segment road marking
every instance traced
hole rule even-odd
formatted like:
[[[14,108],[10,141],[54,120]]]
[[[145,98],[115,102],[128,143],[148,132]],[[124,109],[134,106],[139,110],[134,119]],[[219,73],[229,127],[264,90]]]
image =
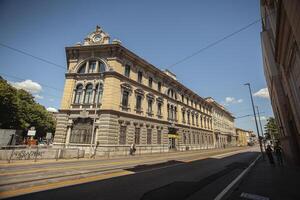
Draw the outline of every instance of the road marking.
[[[237,177],[228,185],[227,186],[223,191],[216,196],[214,200],[221,200],[229,191],[237,182],[241,180],[242,177],[246,175],[249,170],[254,166],[257,161],[261,156],[262,155],[258,155],[254,161]]]
[[[90,177],[86,177],[73,180],[67,180],[54,183],[50,183],[43,185],[33,186],[29,188],[24,188],[0,192],[0,199],[2,199],[10,197],[17,196],[40,191],[52,189],[64,187],[68,186],[81,184],[90,182],[102,180],[110,178],[122,176],[127,175],[134,174],[134,172],[127,171],[123,170],[120,170],[120,171],[108,173]]]
[[[137,172],[134,172],[126,170],[121,170],[121,169],[115,172],[107,172],[99,175],[81,178],[80,178],[73,180],[66,180],[58,182],[52,183],[46,183],[42,185],[34,186],[29,187],[31,188],[23,188],[12,190],[11,190],[0,192],[0,199],[5,198],[22,195],[35,192],[52,189],[63,187],[80,184],[90,182],[102,180],[110,178],[122,176],[126,175],[135,174],[154,171],[177,166],[185,164],[191,161],[186,161],[188,162],[179,163],[171,165],[164,166],[162,167],[145,170]],[[204,159],[208,157],[204,157],[202,158],[197,158],[197,160]],[[208,152],[204,152],[200,154],[207,153]],[[191,156],[196,154],[190,154]],[[238,151],[233,151],[236,152],[240,152]]]
[[[246,193],[243,192],[240,196],[241,197],[252,200],[270,200],[270,198],[268,197],[266,197],[259,195],[254,194]]]

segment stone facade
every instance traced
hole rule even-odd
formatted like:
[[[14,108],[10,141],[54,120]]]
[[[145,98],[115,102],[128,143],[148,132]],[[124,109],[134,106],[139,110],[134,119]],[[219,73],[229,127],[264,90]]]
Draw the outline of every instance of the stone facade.
[[[64,92],[57,120],[57,127],[54,140],[55,145],[69,147],[78,147],[94,151],[96,147],[97,155],[104,155],[108,153],[115,155],[127,155],[131,144],[135,144],[139,153],[162,152],[173,150],[205,149],[214,147],[214,142],[212,118],[212,105],[201,97],[177,81],[175,75],[169,71],[162,71],[149,63],[121,45],[119,41],[115,40],[110,44],[108,35],[98,26],[95,31],[88,36],[82,44],[66,48],[67,60],[67,68]]]
[[[215,147],[218,148],[222,148],[225,146],[236,146],[236,138],[237,138],[234,125],[234,116],[223,106],[216,102],[213,98],[209,97],[205,100],[210,103],[211,103],[212,107],[213,127],[214,136],[215,140]]]
[[[237,142],[236,140],[237,146],[247,146],[250,141],[250,137],[252,136],[253,132],[254,131],[250,131],[239,128],[236,128]]]
[[[300,165],[300,47],[300,0],[277,1],[273,0],[261,0],[262,29],[261,36],[264,67],[264,71],[267,83],[274,114],[279,128],[280,135],[280,139],[287,161],[293,164]]]

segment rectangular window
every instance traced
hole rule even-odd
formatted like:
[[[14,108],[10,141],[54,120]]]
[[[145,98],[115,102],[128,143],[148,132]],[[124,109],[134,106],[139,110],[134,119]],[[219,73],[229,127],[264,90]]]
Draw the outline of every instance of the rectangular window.
[[[126,126],[122,126],[121,124],[120,128],[119,143],[120,144],[126,144]]]
[[[185,123],[185,111],[182,111],[182,122]]]
[[[141,107],[142,97],[139,95],[137,95],[136,102],[136,109],[137,111],[141,111]]]
[[[152,142],[152,129],[147,129],[147,144],[151,144]]]
[[[158,91],[161,92],[161,82],[158,82]]]
[[[186,134],[184,132],[183,134],[183,143],[186,144],[187,143],[186,139],[187,140]]]
[[[122,106],[127,108],[128,106],[128,102],[129,92],[127,91],[123,91],[122,102]]]
[[[126,77],[130,77],[130,66],[129,65],[125,65],[125,70],[124,74]]]
[[[161,135],[162,131],[161,130],[157,130],[157,144],[161,144]]]
[[[181,95],[182,99],[183,104],[184,102],[184,95]]]
[[[193,136],[193,144],[196,144],[196,137],[194,133]]]
[[[153,80],[152,77],[149,77],[148,84],[148,85],[151,89],[152,87]]]
[[[143,74],[140,70],[138,73],[138,82],[141,83],[142,83],[142,80]]]
[[[135,136],[134,140],[135,144],[140,144],[140,129],[141,128],[137,127],[135,129]]]
[[[161,107],[162,107],[161,103],[159,103],[157,104],[158,108],[157,107],[158,111],[157,109],[157,115],[160,116],[161,116],[162,112],[161,114]]]
[[[148,113],[152,113],[152,99],[148,99]]]

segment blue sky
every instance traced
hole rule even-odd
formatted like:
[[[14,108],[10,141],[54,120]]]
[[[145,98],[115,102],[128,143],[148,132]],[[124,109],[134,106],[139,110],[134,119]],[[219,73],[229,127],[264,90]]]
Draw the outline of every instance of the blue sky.
[[[65,67],[66,61],[64,48],[84,39],[88,33],[94,30],[96,25],[100,25],[104,30],[109,33],[112,39],[116,38],[121,40],[123,45],[159,68],[164,69],[181,59],[190,55],[209,44],[235,31],[260,18],[259,0],[228,0],[224,1],[214,0],[160,1],[124,1],[62,0],[43,1],[37,0],[18,1],[14,0],[0,0],[0,42],[61,65]],[[173,66],[170,70],[175,73],[180,81],[203,97],[211,96],[219,102],[224,104],[237,117],[252,113],[248,89],[243,84],[250,81],[254,93],[266,87],[263,71],[260,38],[261,24],[257,23],[251,27],[207,50],[177,65]],[[64,82],[64,76],[65,70],[37,60],[0,46],[0,74],[11,82],[20,82],[27,80],[26,84],[31,86],[31,92],[37,96],[36,100],[46,107],[59,108]],[[260,108],[263,116],[273,116],[269,98],[255,96],[254,101]],[[236,127],[256,130],[254,120],[250,117],[236,119]],[[6,75],[19,76],[20,80]]]

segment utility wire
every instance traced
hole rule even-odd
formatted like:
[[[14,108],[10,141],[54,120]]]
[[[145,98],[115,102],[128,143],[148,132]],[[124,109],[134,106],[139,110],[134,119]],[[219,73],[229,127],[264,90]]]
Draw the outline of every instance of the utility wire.
[[[260,19],[258,19],[237,30],[217,40],[213,42],[212,42],[206,46],[193,53],[174,63],[167,67],[167,69],[170,69],[175,66],[193,57],[210,48],[214,46],[231,37],[247,29],[252,26],[261,21],[261,17]]]
[[[26,52],[22,50],[12,47],[2,43],[0,43],[0,46],[10,49],[21,54],[26,55],[35,59],[46,63],[54,66],[58,68],[63,69],[65,70],[66,68],[65,66],[58,64],[57,64],[53,62],[40,57],[34,55]]]

